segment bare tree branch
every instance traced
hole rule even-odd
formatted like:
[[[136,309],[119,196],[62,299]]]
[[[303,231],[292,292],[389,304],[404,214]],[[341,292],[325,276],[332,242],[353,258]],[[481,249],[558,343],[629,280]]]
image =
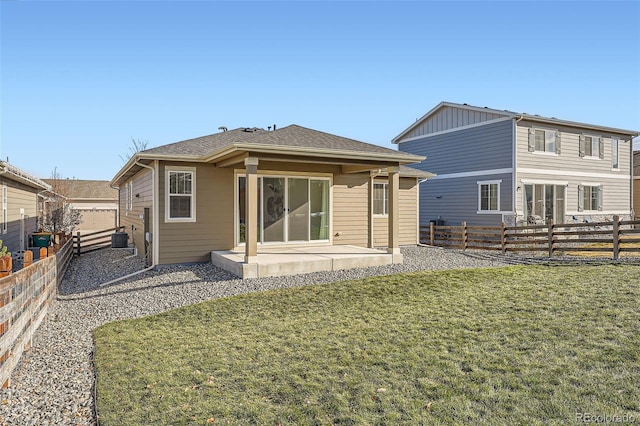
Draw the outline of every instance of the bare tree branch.
[[[144,141],[137,139],[131,138],[131,144],[129,147],[129,152],[123,155],[120,156],[124,164],[133,156],[138,152],[146,150],[148,145],[148,141]]]

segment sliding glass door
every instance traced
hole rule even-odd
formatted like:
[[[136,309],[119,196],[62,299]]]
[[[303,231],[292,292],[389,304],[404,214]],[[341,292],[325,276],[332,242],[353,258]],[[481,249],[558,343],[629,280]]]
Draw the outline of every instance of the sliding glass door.
[[[329,179],[298,177],[281,177],[263,176],[258,179],[258,243],[294,242],[329,240]],[[238,230],[237,238],[239,243],[245,243],[246,195],[246,180],[245,176],[238,176],[237,218]]]

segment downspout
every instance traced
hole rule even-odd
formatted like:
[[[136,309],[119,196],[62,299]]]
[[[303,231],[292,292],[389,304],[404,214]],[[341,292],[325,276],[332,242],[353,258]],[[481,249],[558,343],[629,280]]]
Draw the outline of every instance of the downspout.
[[[525,116],[518,116],[520,117],[513,120],[513,151],[512,162],[513,160],[512,169],[512,192],[513,196],[512,201],[512,207],[514,218],[514,227],[517,222],[517,184],[516,171],[517,165],[517,125]]]
[[[158,203],[156,191],[155,168],[141,163],[135,160],[135,164],[141,167],[151,170],[153,200],[153,219],[152,250],[152,262],[151,266],[119,278],[100,284],[99,287],[104,287],[138,275],[149,271],[155,268],[156,264],[157,250],[157,233],[158,213],[156,209],[156,204]],[[157,160],[153,163],[157,164]]]

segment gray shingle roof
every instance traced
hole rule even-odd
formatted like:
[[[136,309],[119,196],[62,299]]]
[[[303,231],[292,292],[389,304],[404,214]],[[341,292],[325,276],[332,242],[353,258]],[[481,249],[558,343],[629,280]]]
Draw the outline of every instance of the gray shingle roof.
[[[97,180],[88,180],[66,179],[55,180],[51,179],[43,179],[43,181],[52,186],[54,191],[57,189],[59,191],[66,197],[70,199],[107,199],[118,200],[118,191],[109,186],[109,181]]]
[[[275,146],[309,148],[382,154],[397,155],[402,152],[391,149],[310,129],[296,125],[291,125],[274,131],[269,131],[253,128],[251,132],[241,128],[170,144],[142,151],[141,155],[150,154],[184,156],[194,156],[198,157],[213,153],[235,143],[245,143]]]
[[[640,177],[640,151],[635,151],[633,155],[633,176],[637,176]]]

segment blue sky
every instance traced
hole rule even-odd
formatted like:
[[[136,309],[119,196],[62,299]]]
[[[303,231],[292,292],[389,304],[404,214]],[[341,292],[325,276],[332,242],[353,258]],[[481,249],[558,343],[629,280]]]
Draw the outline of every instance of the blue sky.
[[[49,177],[54,167],[64,176],[85,179],[111,179],[123,164],[120,157],[128,151],[132,138],[148,141],[150,147],[218,132],[219,125],[229,128],[295,124],[391,148],[390,140],[442,100],[555,117],[640,131],[640,2],[398,2],[360,1],[356,2],[76,1],[21,1],[0,1],[0,157],[39,177]]]

